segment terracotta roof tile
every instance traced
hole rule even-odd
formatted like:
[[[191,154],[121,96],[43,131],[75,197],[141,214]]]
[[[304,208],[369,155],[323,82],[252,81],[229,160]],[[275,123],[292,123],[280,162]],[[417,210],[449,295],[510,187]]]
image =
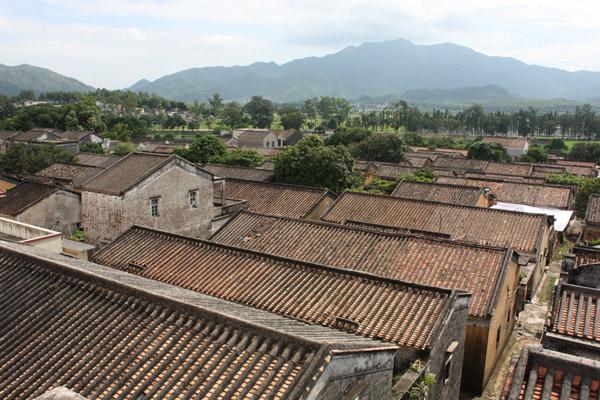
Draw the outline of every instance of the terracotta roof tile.
[[[451,177],[440,177],[435,181],[439,183],[476,186],[482,188],[489,188],[499,202],[522,204],[539,207],[546,207],[562,209],[566,209],[570,208],[574,200],[573,191],[570,187],[558,185],[542,185],[527,183],[512,182],[500,180]]]
[[[524,148],[528,141],[527,137],[513,137],[491,136],[486,137],[482,137],[482,141],[488,143],[498,143],[505,147],[516,148],[520,148],[520,149]]]
[[[84,184],[82,189],[88,191],[104,193],[116,195],[120,195],[141,181],[147,176],[173,160],[175,156],[170,156],[146,153],[131,153],[120,160]]]
[[[104,170],[104,168],[89,166],[78,164],[56,163],[37,173],[38,176],[70,181],[76,187],[78,187],[93,176]]]
[[[344,192],[321,219],[325,221],[343,224],[349,221],[355,221],[451,234],[452,239],[465,240],[485,244],[508,246],[519,252],[535,255],[538,251],[537,247],[548,218],[543,215],[537,215],[484,208],[462,206],[432,202],[419,201],[388,196],[360,193]]]
[[[275,172],[263,169],[246,167],[235,166],[215,164],[203,164],[201,167],[218,177],[250,180],[259,181],[271,181]]]
[[[77,153],[76,158],[78,163],[83,165],[94,166],[98,167],[107,168],[111,166],[117,162],[123,157],[120,156],[103,154],[83,153]]]
[[[577,268],[583,265],[594,264],[600,263],[600,249],[592,247],[580,246],[575,246],[572,251],[575,256],[575,263],[574,268]]]
[[[598,399],[600,395],[600,362],[540,348],[542,346],[530,346],[523,349],[518,359],[514,360],[512,366],[506,376],[505,384],[500,397],[501,400],[538,400],[559,399],[563,400],[592,399]]]
[[[543,184],[547,181],[542,177],[520,176],[513,175],[493,174],[489,174],[484,172],[468,171],[461,175],[466,178],[485,179],[493,179],[506,181],[517,182],[533,183],[538,184]]]
[[[532,165],[523,163],[512,163],[492,162],[491,160],[483,170],[485,173],[494,174],[514,175],[519,176],[529,176],[532,169]]]
[[[546,325],[547,331],[553,333],[575,338],[596,342],[600,342],[600,290],[586,287],[568,284],[564,283],[560,283],[555,289],[553,299],[548,311],[548,319]]]
[[[234,199],[247,201],[249,210],[251,211],[298,218],[306,217],[326,196],[332,196],[331,192],[326,189],[302,186],[262,182],[248,180],[234,179],[226,179],[225,184],[225,197],[228,199]],[[221,184],[216,182],[214,192],[215,197],[221,196]]]
[[[334,349],[365,349],[386,346],[370,340],[355,341],[352,336],[188,291],[80,260],[75,260],[28,247],[3,243],[0,247],[0,311],[2,319],[0,332],[0,399],[34,398],[56,386],[64,386],[90,399],[139,399],[142,393],[146,399],[204,398],[209,393],[224,398],[300,398],[306,395],[329,362]]]
[[[493,307],[495,290],[501,281],[505,266],[510,260],[510,251],[504,248],[481,246],[446,240],[439,240],[410,235],[388,234],[376,231],[331,224],[242,212],[223,227],[210,239],[215,242],[261,252],[342,268],[364,271],[389,278],[429,285],[461,289],[473,294],[470,305],[470,315],[485,319]]]
[[[429,348],[456,294],[449,290],[416,285],[362,273],[286,259],[139,227],[133,227],[94,255],[94,260],[101,264],[128,271],[149,278],[227,300],[258,308],[310,323],[352,332],[363,337],[378,339],[414,348]]]
[[[60,189],[59,187],[32,182],[23,182],[9,190],[8,190],[5,197],[0,197],[0,215],[15,216],[19,214],[29,207],[44,199]]]
[[[460,205],[472,206],[476,206],[484,194],[482,189],[474,185],[468,186],[464,184],[459,185],[455,184],[445,184],[450,182],[440,181],[445,177],[440,177],[436,183],[403,181],[399,183],[393,192],[391,196],[402,198],[418,200],[433,201],[441,202]]]
[[[12,138],[22,133],[21,131],[14,131],[4,130],[0,130],[0,140],[7,140]]]
[[[600,224],[600,194],[592,194],[588,201],[585,218],[586,223]]]
[[[37,139],[41,136],[45,134],[50,134],[48,135],[53,136],[56,138],[60,138],[57,134],[59,130],[52,128],[33,128],[29,130],[24,132],[23,132],[16,136],[12,137],[13,140],[20,141],[33,141]]]
[[[452,157],[448,156],[441,156],[434,161],[433,166],[437,168],[444,168],[456,170],[476,170],[483,171],[486,167],[488,165],[489,161],[473,159]]]

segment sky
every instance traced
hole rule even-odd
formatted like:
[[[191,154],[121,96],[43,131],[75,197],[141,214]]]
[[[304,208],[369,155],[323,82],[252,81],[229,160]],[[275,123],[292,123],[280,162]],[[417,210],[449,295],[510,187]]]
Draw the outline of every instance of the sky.
[[[245,65],[260,61],[283,63],[298,58],[334,53],[350,45],[403,38],[418,44],[452,42],[489,55],[514,57],[527,63],[566,69],[600,71],[600,1],[596,0],[310,0],[147,0],[0,0],[0,63],[8,65],[29,64],[47,68],[97,87],[115,89],[127,87],[143,78],[151,80],[188,68],[221,65]]]

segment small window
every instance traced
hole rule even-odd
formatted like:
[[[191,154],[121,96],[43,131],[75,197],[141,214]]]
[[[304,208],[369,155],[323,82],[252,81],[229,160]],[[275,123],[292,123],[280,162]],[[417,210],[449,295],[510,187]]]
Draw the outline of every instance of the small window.
[[[193,190],[188,192],[189,206],[190,204],[191,208],[197,208],[197,191],[195,190]]]
[[[450,381],[451,375],[452,360],[453,356],[452,353],[446,353],[444,362],[443,377],[443,386],[447,385]]]
[[[280,139],[278,139],[278,146],[281,147],[282,145],[282,140]]]
[[[158,205],[159,199],[157,198],[152,198],[151,201],[151,213],[152,217],[158,217],[159,215],[159,209]]]
[[[496,350],[499,347],[501,331],[502,326],[501,326],[499,327],[498,328],[496,338]]]

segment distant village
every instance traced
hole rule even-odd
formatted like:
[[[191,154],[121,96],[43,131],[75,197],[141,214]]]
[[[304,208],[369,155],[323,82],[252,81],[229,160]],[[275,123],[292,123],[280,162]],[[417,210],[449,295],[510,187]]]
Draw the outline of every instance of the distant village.
[[[70,157],[34,171],[3,171],[0,177],[0,399],[193,398],[369,399],[595,399],[600,390],[600,189],[589,189],[599,180],[596,162],[569,159],[565,154],[551,154],[543,162],[524,158],[532,148],[547,144],[520,136],[501,135],[458,138],[472,143],[469,150],[409,143],[395,162],[354,158],[348,172],[360,182],[344,190],[280,181],[285,168],[301,168],[307,152],[340,133],[332,129],[307,132],[297,129],[241,128],[207,134],[230,154],[248,150],[261,156],[252,166],[199,160],[186,156],[202,143],[199,138],[133,138],[130,152],[115,151],[120,141],[93,131],[35,127],[26,131],[0,130],[0,154],[19,148],[59,149]],[[505,153],[504,159],[475,157],[472,145]],[[441,135],[424,133],[417,140],[434,140]],[[321,174],[316,166],[308,175]]]

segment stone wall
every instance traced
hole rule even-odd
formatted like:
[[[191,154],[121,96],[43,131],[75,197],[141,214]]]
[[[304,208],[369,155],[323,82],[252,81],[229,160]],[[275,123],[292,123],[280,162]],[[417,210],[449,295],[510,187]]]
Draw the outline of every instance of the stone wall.
[[[123,202],[121,197],[99,193],[84,191],[81,196],[82,204],[82,224],[86,234],[86,242],[99,246],[105,245],[113,239],[126,228],[123,206]]]
[[[28,208],[16,217],[15,220],[29,224],[61,232],[66,235],[72,234],[82,220],[80,194],[64,190],[59,190]]]

